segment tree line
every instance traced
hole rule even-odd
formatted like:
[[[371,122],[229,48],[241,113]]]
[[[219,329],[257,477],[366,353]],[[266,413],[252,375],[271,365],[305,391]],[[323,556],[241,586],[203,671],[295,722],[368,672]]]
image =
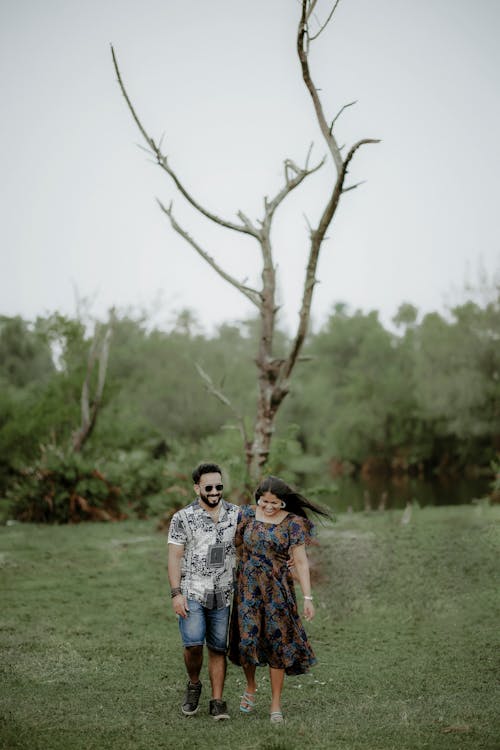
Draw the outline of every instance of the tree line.
[[[0,490],[18,516],[27,520],[69,520],[73,517],[118,517],[129,512],[144,513],[160,509],[189,490],[189,469],[199,458],[217,459],[227,467],[232,493],[240,494],[245,483],[245,462],[239,432],[242,425],[252,423],[258,397],[253,357],[260,332],[257,319],[223,324],[210,336],[203,333],[191,311],[182,311],[168,331],[156,328],[145,315],[113,314],[106,377],[94,429],[81,451],[74,451],[74,437],[80,425],[84,382],[91,400],[99,378],[98,370],[89,370],[89,354],[96,337],[82,319],[55,314],[30,322],[17,317],[0,317]],[[365,313],[337,303],[322,328],[308,336],[292,390],[280,413],[266,470],[283,474],[309,488],[326,486],[341,472],[408,472],[422,475],[437,472],[462,472],[489,466],[499,450],[500,374],[500,299],[481,304],[469,300],[449,310],[446,316],[433,311],[419,320],[417,309],[408,303],[401,305],[389,327],[382,324],[376,311]],[[285,332],[277,331],[276,352],[286,352],[290,343]]]

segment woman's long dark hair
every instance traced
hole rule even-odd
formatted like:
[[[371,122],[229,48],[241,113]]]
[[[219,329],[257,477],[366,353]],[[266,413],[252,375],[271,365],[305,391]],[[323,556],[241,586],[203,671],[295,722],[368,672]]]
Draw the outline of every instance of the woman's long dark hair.
[[[329,512],[315,504],[300,494],[280,478],[270,475],[261,481],[255,492],[255,498],[257,502],[265,492],[270,492],[284,502],[288,511],[302,517],[307,518],[306,509],[320,516],[330,517]]]

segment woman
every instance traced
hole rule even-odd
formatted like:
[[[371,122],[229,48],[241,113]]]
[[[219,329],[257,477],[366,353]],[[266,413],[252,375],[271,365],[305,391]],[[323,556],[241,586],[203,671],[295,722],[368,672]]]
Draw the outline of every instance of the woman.
[[[256,679],[256,666],[269,665],[272,697],[270,711],[271,723],[282,723],[281,696],[285,674],[294,675],[305,673],[316,660],[299,616],[292,577],[289,564],[290,558],[304,596],[304,618],[309,621],[315,616],[311,589],[309,567],[305,545],[311,541],[313,525],[306,516],[306,509],[324,516],[328,515],[277,477],[269,476],[261,482],[255,493],[257,506],[244,506],[240,508],[235,541],[238,557],[236,585],[230,629],[229,657],[232,662],[243,667],[246,678],[246,686],[240,705],[240,711],[250,713],[255,709]]]

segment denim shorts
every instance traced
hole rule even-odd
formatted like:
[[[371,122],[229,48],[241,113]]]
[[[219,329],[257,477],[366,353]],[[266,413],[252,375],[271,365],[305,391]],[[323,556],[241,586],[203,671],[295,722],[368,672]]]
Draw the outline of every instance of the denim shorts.
[[[227,638],[230,606],[219,609],[208,609],[196,600],[188,599],[189,612],[186,618],[179,617],[179,627],[184,647],[202,645],[206,642],[207,647],[216,652],[225,653],[227,649]]]

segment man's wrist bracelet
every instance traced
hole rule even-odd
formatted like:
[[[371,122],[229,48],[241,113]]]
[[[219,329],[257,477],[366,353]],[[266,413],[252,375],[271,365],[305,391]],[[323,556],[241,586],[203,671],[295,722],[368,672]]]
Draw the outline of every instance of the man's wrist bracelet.
[[[304,594],[304,600],[307,600],[311,601],[313,600],[313,596],[305,596]]]
[[[171,589],[171,598],[173,598],[180,594],[182,594],[182,590],[180,587],[176,587]]]

